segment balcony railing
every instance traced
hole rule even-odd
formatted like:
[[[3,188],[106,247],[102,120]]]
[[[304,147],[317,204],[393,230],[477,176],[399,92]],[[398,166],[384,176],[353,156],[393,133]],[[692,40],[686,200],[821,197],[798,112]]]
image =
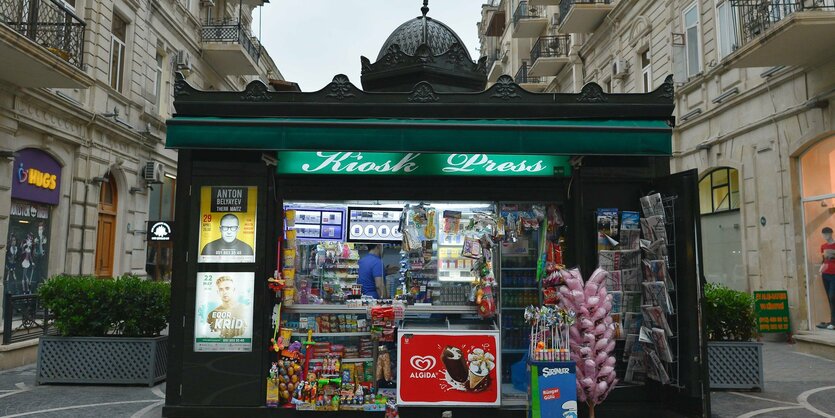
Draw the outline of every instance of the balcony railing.
[[[568,57],[571,41],[570,35],[557,35],[555,36],[544,36],[537,39],[530,53],[532,62],[536,62],[536,60],[542,57]]]
[[[523,62],[516,74],[514,78],[516,84],[537,84],[543,82],[543,78],[539,77],[533,77],[529,75],[529,66],[527,62]]]
[[[259,61],[261,52],[261,46],[257,39],[251,37],[246,29],[240,23],[233,21],[227,21],[214,21],[203,25],[201,33],[203,42],[236,43],[240,44],[247,52],[257,65]]]
[[[740,31],[741,37],[741,43],[745,44],[763,33],[778,22],[799,11],[820,10],[835,11],[835,1],[830,0],[730,0],[741,25]]]
[[[25,37],[40,45],[77,68],[83,69],[83,51],[85,23],[62,3],[55,0],[0,0],[0,21]]]
[[[520,1],[514,13],[513,18],[514,24],[516,24],[521,20],[527,19],[544,18],[545,16],[545,8],[541,6],[533,6],[529,5],[527,1],[523,0],[524,1]]]
[[[575,4],[611,4],[613,0],[561,0],[559,7],[559,23],[561,24],[571,9]]]

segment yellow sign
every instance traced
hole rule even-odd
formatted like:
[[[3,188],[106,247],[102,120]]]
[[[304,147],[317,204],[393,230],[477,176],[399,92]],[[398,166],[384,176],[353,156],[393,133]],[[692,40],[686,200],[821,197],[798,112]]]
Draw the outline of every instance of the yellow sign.
[[[198,263],[255,263],[255,256],[256,221],[257,205],[257,187],[251,186],[205,186],[201,188],[200,201],[200,227]]]

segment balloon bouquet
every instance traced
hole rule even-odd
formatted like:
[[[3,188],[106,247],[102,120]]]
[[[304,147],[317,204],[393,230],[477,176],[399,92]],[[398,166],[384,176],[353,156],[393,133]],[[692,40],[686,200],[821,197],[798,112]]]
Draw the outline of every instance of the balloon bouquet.
[[[615,346],[615,329],[610,315],[612,308],[612,299],[605,286],[608,272],[598,268],[585,283],[578,269],[560,272],[564,275],[565,283],[560,289],[561,305],[564,310],[576,312],[576,320],[569,330],[571,358],[576,362],[578,400],[587,403],[591,418],[595,417],[595,406],[603,402],[617,382],[615,370],[616,359],[611,354]]]

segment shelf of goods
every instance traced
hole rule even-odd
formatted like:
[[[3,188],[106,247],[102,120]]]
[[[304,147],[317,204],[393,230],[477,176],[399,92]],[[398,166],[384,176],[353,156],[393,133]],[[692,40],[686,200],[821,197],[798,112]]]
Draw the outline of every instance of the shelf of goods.
[[[362,314],[367,313],[369,307],[365,306],[355,306],[324,304],[297,304],[283,307],[284,311],[290,313],[333,313]],[[444,313],[451,314],[477,314],[477,307],[469,305],[407,305],[405,308],[405,314],[440,314]]]
[[[339,332],[319,333],[315,332],[311,334],[314,337],[324,338],[347,337],[356,337],[369,336],[372,334],[369,332]],[[293,332],[291,336],[302,337],[306,337],[308,334],[305,332]]]
[[[374,359],[370,357],[365,357],[361,358],[345,358],[339,359],[343,363],[362,363],[374,361]],[[317,358],[309,359],[310,363],[319,363],[323,361],[325,359]]]

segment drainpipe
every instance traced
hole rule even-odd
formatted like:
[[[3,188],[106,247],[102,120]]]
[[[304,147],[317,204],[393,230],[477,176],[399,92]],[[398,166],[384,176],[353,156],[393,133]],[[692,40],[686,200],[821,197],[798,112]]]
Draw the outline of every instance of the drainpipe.
[[[92,126],[99,115],[94,112],[89,122],[86,124],[85,129],[87,136],[86,174],[84,181],[84,192],[83,211],[81,233],[80,260],[78,270],[78,275],[82,275],[85,256],[85,240],[87,221],[88,200],[90,184],[90,176],[91,172],[90,163],[93,144],[93,131]]]

